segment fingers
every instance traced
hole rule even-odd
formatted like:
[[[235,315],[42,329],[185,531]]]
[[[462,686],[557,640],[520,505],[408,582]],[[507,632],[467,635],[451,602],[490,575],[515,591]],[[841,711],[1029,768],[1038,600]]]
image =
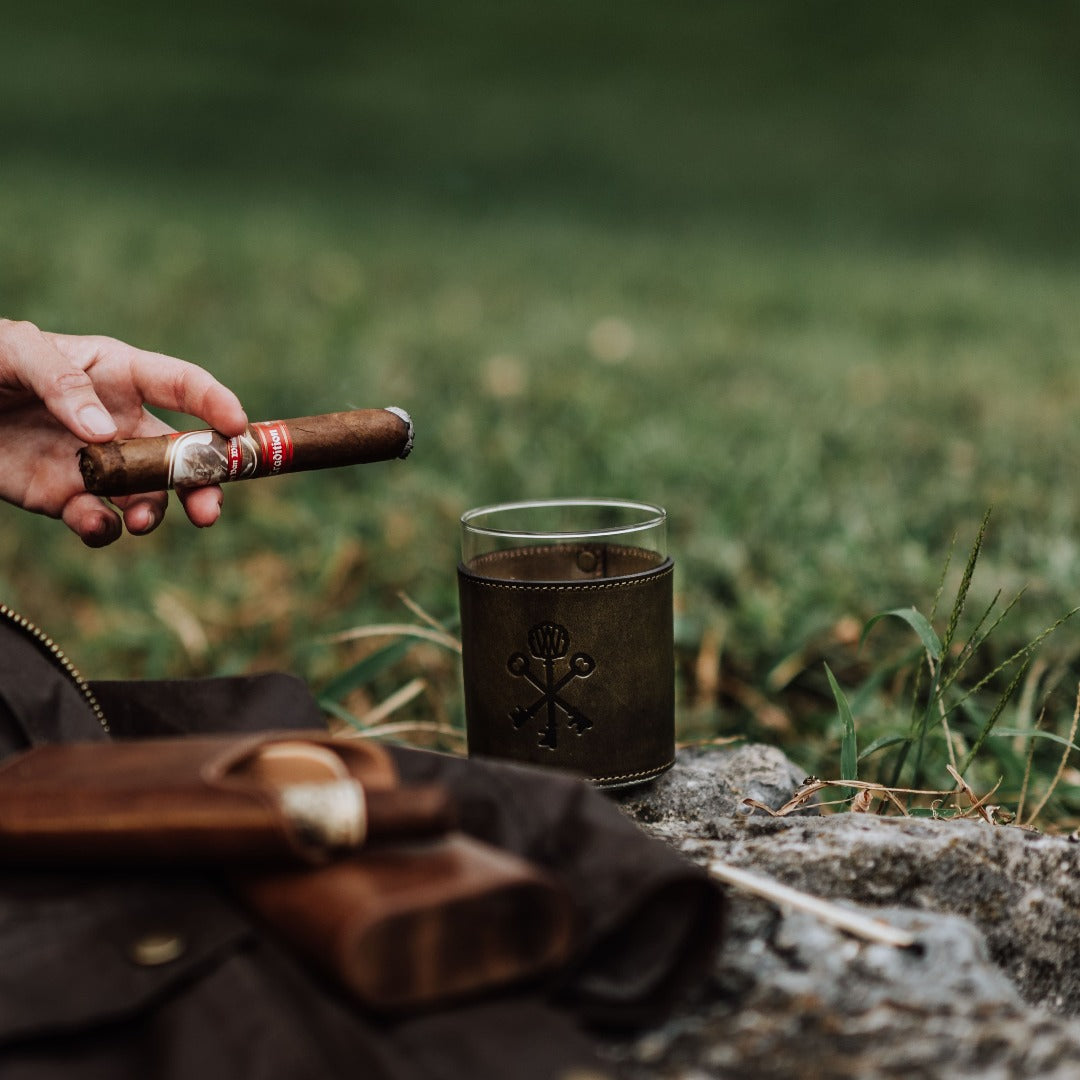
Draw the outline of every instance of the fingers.
[[[142,403],[194,416],[227,436],[241,434],[247,425],[247,416],[235,393],[199,366],[168,355],[139,349],[117,340],[105,337],[84,337],[50,334],[49,338],[57,349],[96,372],[100,364],[111,368],[110,379],[118,390],[135,390]],[[125,387],[115,385],[117,364],[124,373]]]
[[[141,350],[110,338],[79,338],[56,335],[57,348],[88,358],[89,364],[104,361],[122,364],[126,373],[125,381],[138,394],[139,402],[197,417],[226,436],[240,435],[246,428],[249,420],[236,395],[201,367],[168,355]],[[168,494],[159,492],[114,500],[123,511],[124,523],[130,533],[142,534],[152,531],[163,520]],[[210,486],[177,493],[190,521],[199,528],[209,527],[220,518],[223,496],[219,486]],[[174,430],[158,418],[143,410],[135,433],[145,436]]]
[[[236,395],[203,369],[189,363],[166,357],[144,354],[138,361],[134,373],[136,384],[149,404],[200,417],[211,427],[228,436],[240,435],[247,427],[247,417]]]
[[[163,354],[151,353],[125,346],[129,351],[133,383],[148,404],[198,417],[226,436],[240,435],[248,425],[247,416],[236,395],[201,367]]]
[[[21,387],[40,398],[51,415],[83,442],[106,442],[120,434],[126,437],[173,430],[143,408],[144,404],[194,416],[228,437],[241,434],[247,427],[247,417],[236,395],[201,367],[167,355],[140,350],[110,338],[43,333],[30,323],[16,323],[0,319],[0,387]],[[120,514],[102,500],[82,492],[71,497],[62,507],[61,519],[90,546],[102,546],[118,539],[124,527],[136,536],[150,532],[164,519],[168,493],[158,492],[112,500]],[[201,528],[214,524],[221,514],[222,491],[216,486],[178,493],[190,521]]]
[[[68,501],[62,512],[62,519],[90,547],[105,546],[119,538],[122,532],[121,517],[99,498],[88,494],[79,494]],[[122,513],[123,526],[133,535],[145,535],[155,530],[164,518],[168,496],[162,492],[116,499],[115,504]],[[218,486],[194,489],[178,494],[192,524],[203,529],[212,525],[221,517],[222,493]]]
[[[197,527],[205,528],[214,524],[220,516],[222,507],[223,495],[220,487],[214,486],[187,490],[178,494],[189,520]]]
[[[97,497],[83,493],[74,496],[64,505],[61,516],[65,524],[82,539],[83,543],[90,547],[95,548],[106,546],[119,538],[122,532],[120,517]]]
[[[61,517],[65,524],[82,539],[83,543],[92,548],[104,547],[120,538],[125,526],[132,535],[144,535],[154,530],[163,520],[166,503],[165,494],[133,497],[125,501],[122,509],[123,519],[99,498],[85,492],[71,498],[64,506]],[[187,515],[193,524],[201,528],[212,526],[220,518],[222,499],[220,487],[194,489],[181,496]]]
[[[44,403],[49,412],[74,434],[87,442],[106,442],[117,434],[117,426],[95,391],[90,377],[83,367],[59,351],[47,337],[32,324],[25,322],[16,323],[4,320],[0,324],[0,369],[8,385],[20,385],[36,394]]]
[[[131,534],[143,535],[152,531],[159,525],[164,517],[167,504],[167,492],[158,492],[113,499],[114,504],[122,510],[124,525]],[[223,494],[219,485],[184,490],[176,492],[190,521],[198,527],[205,528],[214,524],[220,517],[223,501]]]
[[[166,491],[116,498],[111,501],[124,511],[124,523],[130,533],[141,534],[152,531],[164,517],[168,496]],[[223,498],[220,486],[212,485],[206,487],[178,490],[176,493],[192,523],[201,528],[214,524],[220,516]],[[171,433],[175,430],[150,413],[146,413],[137,430],[140,436],[151,436]]]
[[[158,492],[113,499],[114,504],[122,511],[124,525],[129,533],[136,535],[144,535],[154,530],[164,518],[167,505],[167,492]]]

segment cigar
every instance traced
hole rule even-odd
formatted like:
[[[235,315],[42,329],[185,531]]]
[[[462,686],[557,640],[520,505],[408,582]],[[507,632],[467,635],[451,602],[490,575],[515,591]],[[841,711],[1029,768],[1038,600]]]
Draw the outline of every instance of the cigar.
[[[397,407],[324,414],[293,419],[252,423],[243,434],[231,438],[209,429],[153,437],[121,440],[85,446],[79,452],[79,465],[87,492],[105,497],[211,485],[264,476],[405,458],[413,446],[413,424],[408,414]]]
[[[437,784],[418,784],[384,790],[367,791],[358,780],[350,778],[333,781],[290,784],[282,787],[277,794],[282,813],[307,847],[319,851],[341,851],[356,850],[370,843],[424,839],[450,832],[458,824],[456,804],[446,788]]]

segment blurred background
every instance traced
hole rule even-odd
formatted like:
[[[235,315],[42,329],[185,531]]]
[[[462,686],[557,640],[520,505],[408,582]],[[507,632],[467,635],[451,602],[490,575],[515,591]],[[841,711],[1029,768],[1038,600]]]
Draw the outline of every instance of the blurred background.
[[[986,508],[994,507],[968,604],[975,619],[995,597],[1025,594],[981,651],[987,673],[1080,599],[1080,424],[1080,7],[1067,2],[870,5],[855,2],[497,3],[338,3],[3,3],[0,78],[0,312],[56,331],[104,333],[201,363],[237,390],[253,420],[394,403],[412,412],[418,441],[409,461],[231,487],[220,525],[198,533],[175,506],[157,534],[90,553],[59,524],[0,509],[0,595],[55,636],[87,676],[136,677],[292,669],[358,716],[407,684],[413,696],[394,716],[439,723],[450,746],[461,717],[456,656],[429,643],[387,654],[386,640],[331,641],[335,632],[418,618],[402,597],[454,630],[457,517],[470,506],[506,498],[594,494],[650,499],[669,508],[677,564],[680,732],[687,740],[744,735],[780,742],[808,770],[834,771],[838,717],[825,680],[825,660],[853,694],[872,676],[878,691],[855,718],[869,735],[907,721],[894,663],[904,627],[882,627],[857,649],[862,622],[880,609],[911,605],[943,617]],[[1069,727],[1080,621],[1048,638],[1024,709]]]

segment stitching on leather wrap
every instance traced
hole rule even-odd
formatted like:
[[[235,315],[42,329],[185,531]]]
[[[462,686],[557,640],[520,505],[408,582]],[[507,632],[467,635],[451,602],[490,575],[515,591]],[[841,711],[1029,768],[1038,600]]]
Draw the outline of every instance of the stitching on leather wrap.
[[[646,571],[641,577],[621,580],[596,580],[567,583],[502,582],[480,578],[468,572],[466,577],[470,583],[480,588],[516,591],[544,592],[551,591],[572,591],[626,588],[647,585],[663,579],[673,574],[674,567],[670,566],[661,572]]]
[[[673,758],[660,766],[638,772],[614,776],[586,777],[587,782],[599,783],[638,779],[639,778],[647,778],[659,774],[669,768],[674,764],[675,759]]]

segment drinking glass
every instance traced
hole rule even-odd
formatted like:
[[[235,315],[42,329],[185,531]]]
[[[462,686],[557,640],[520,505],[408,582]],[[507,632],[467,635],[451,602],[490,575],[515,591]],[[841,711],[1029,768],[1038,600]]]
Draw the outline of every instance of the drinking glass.
[[[467,735],[470,756],[491,757],[565,769],[604,787],[626,786],[651,780],[670,767],[674,759],[674,669],[672,591],[673,562],[667,551],[667,517],[664,509],[647,503],[605,498],[575,498],[506,503],[469,510],[461,519],[462,557],[458,567]]]

